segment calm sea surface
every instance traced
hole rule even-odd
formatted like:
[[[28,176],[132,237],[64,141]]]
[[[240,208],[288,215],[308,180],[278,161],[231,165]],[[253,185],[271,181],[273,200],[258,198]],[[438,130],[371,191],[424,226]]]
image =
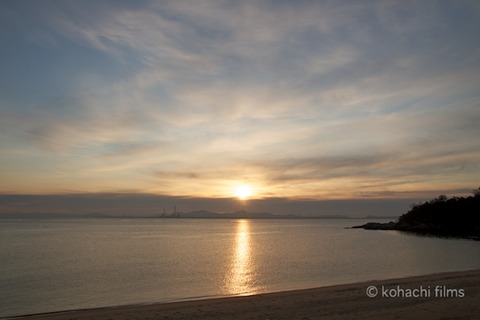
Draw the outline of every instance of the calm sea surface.
[[[0,317],[61,310],[211,297],[268,292],[429,273],[480,268],[480,242],[419,237],[390,231],[371,231],[344,228],[366,222],[362,220],[233,220],[181,219],[80,219],[76,220],[0,220]]]

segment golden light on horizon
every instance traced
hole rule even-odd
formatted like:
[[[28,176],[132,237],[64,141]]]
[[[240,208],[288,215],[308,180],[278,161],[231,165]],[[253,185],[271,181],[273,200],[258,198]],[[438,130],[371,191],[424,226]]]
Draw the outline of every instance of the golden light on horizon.
[[[247,185],[240,185],[236,187],[235,192],[235,196],[241,200],[246,200],[252,196],[253,192],[251,186]]]

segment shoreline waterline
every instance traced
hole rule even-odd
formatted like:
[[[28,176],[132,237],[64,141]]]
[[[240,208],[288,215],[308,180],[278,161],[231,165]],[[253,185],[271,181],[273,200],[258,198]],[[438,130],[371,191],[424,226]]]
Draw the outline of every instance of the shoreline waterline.
[[[439,273],[383,280],[375,280],[313,288],[257,294],[244,296],[239,295],[188,300],[113,306],[88,309],[69,310],[1,318],[3,319],[48,320],[59,320],[79,318],[84,319],[99,319],[111,317],[118,319],[125,319],[135,314],[136,319],[158,318],[167,317],[171,319],[244,319],[261,317],[272,319],[289,315],[294,318],[300,316],[315,319],[346,319],[350,316],[382,315],[387,317],[408,310],[410,314],[403,314],[403,318],[416,318],[429,319],[430,315],[433,320],[435,315],[480,316],[480,307],[477,302],[480,297],[480,269],[475,270]],[[406,291],[420,289],[429,290],[429,296],[405,296]],[[462,293],[456,296],[439,296],[440,288]],[[372,297],[368,290],[373,287],[378,290],[388,288],[390,296],[377,290],[377,296]],[[403,290],[403,296],[391,296],[392,290]],[[237,317],[241,309],[245,317]]]
[[[139,219],[125,221],[101,220],[52,221],[37,221],[5,222],[0,224],[0,251],[2,255],[0,282],[0,318],[12,317],[21,315],[53,312],[58,310],[89,309],[98,307],[192,300],[287,291],[305,288],[362,282],[372,279],[389,279],[445,272],[480,269],[480,243],[473,241],[417,237],[389,231],[372,232],[356,229],[345,229],[352,221],[325,220],[319,221],[268,221],[238,220],[226,221],[198,220],[166,221],[159,223]]]

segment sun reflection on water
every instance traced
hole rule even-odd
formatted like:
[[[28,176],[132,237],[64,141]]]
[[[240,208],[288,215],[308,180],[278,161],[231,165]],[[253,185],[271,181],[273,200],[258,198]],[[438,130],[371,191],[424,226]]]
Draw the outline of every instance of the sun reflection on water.
[[[239,220],[237,222],[234,247],[230,263],[230,267],[226,274],[225,283],[226,294],[252,294],[256,293],[255,284],[254,263],[252,258],[251,249],[252,247],[250,237],[250,224],[249,220]]]

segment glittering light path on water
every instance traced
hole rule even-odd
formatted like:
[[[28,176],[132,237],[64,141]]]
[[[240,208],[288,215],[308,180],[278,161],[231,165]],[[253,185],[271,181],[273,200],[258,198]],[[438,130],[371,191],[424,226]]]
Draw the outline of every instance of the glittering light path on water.
[[[254,262],[252,258],[252,246],[250,236],[250,220],[239,220],[237,222],[234,247],[230,264],[230,267],[225,278],[225,289],[227,294],[255,294],[255,279]]]

